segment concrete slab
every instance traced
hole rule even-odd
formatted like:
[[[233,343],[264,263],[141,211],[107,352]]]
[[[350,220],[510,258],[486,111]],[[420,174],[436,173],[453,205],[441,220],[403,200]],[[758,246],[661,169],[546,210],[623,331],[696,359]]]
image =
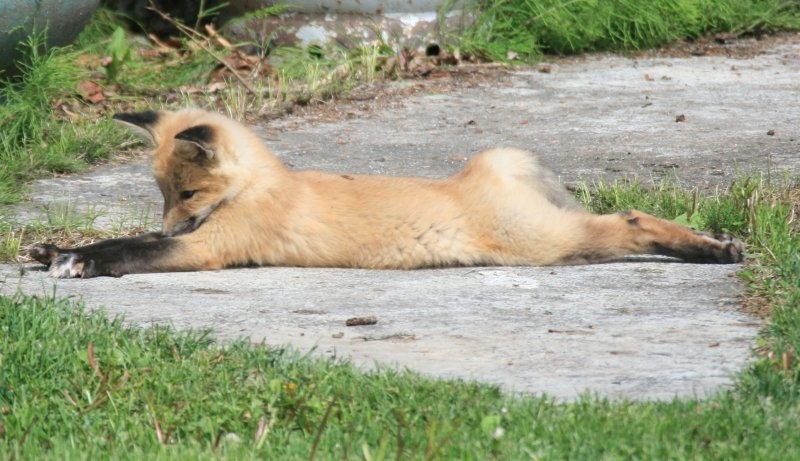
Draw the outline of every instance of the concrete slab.
[[[730,377],[749,359],[759,321],[738,311],[736,266],[688,265],[647,259],[593,266],[548,268],[462,268],[403,272],[320,269],[266,268],[187,274],[132,275],[120,279],[58,280],[56,293],[77,297],[143,324],[165,322],[180,327],[212,327],[222,339],[242,336],[350,359],[366,367],[377,363],[407,367],[435,376],[472,378],[499,384],[506,389],[573,399],[586,390],[614,398],[650,399],[706,395],[731,383]],[[598,57],[552,63],[548,74],[531,69],[498,72],[496,79],[479,85],[454,85],[448,93],[417,94],[367,112],[343,110],[337,122],[323,122],[308,114],[254,127],[286,162],[296,169],[315,168],[347,172],[441,176],[459,170],[465,156],[487,147],[509,144],[534,150],[569,183],[581,179],[636,177],[646,180],[676,175],[686,184],[706,190],[727,186],[740,171],[800,171],[800,106],[792,103],[800,87],[800,39],[795,37],[747,60],[716,56],[685,58],[650,58]],[[108,206],[98,223],[112,226],[124,216],[156,215],[162,205],[145,160],[98,169],[85,175],[35,182],[28,202],[16,210],[21,220],[30,219],[43,204],[70,202],[77,208],[100,203]],[[0,265],[0,292],[52,293],[54,282],[35,270],[20,278],[17,266]],[[346,318],[376,315],[376,326],[345,327]]]
[[[118,279],[56,280],[46,278],[43,272],[31,272],[21,279],[13,267],[0,267],[0,291],[7,294],[21,288],[25,293],[56,294],[85,300],[89,306],[106,306],[107,312],[141,324],[170,324],[180,328],[212,327],[221,338],[245,337],[275,345],[290,344],[304,351],[315,349],[317,355],[345,357],[368,368],[376,364],[406,367],[434,376],[468,378],[498,384],[511,391],[545,393],[571,400],[585,390],[616,398],[650,399],[705,395],[730,384],[730,378],[748,359],[758,321],[740,313],[730,267],[658,262],[623,262],[599,266],[544,268],[466,268],[408,271],[376,271],[329,269],[262,268],[179,274],[128,275]],[[347,318],[375,316],[378,322],[369,326],[345,326]]]

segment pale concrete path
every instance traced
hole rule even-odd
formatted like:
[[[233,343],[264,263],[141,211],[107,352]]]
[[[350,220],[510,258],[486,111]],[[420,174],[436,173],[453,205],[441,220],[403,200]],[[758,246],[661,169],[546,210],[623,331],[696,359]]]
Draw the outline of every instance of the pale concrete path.
[[[86,300],[90,306],[105,306],[108,312],[142,324],[165,323],[180,327],[211,327],[223,338],[246,336],[275,345],[290,343],[304,351],[315,347],[320,355],[347,357],[360,364],[399,364],[435,376],[474,378],[524,392],[545,392],[563,398],[573,398],[586,389],[606,396],[636,398],[669,398],[675,395],[700,395],[727,383],[748,357],[758,322],[739,313],[731,267],[687,265],[675,263],[625,262],[600,266],[545,268],[468,268],[410,271],[376,271],[325,269],[261,268],[198,273],[129,275],[118,279],[60,280],[55,293]],[[53,282],[38,272],[23,277],[25,293],[52,293]],[[16,289],[19,274],[12,268],[0,268],[0,289],[7,293]],[[373,326],[344,326],[347,318],[375,316],[379,322]]]
[[[730,376],[746,365],[758,330],[758,320],[741,313],[736,302],[738,266],[694,265],[646,261],[580,267],[538,268],[464,268],[402,272],[320,269],[268,268],[185,274],[134,275],[116,279],[58,281],[56,290],[140,323],[168,322],[178,327],[213,328],[222,339],[245,336],[272,344],[288,344],[326,356],[337,355],[367,366],[378,363],[408,367],[435,376],[473,378],[502,385],[505,389],[574,398],[586,390],[610,397],[644,399],[705,395],[731,383]],[[452,92],[410,96],[370,115],[356,111],[333,123],[316,121],[311,117],[294,117],[255,127],[292,167],[372,173],[442,176],[461,168],[464,156],[489,146],[510,145],[533,149],[569,183],[582,178],[655,177],[677,173],[683,182],[707,190],[728,185],[738,170],[796,173],[800,169],[798,133],[800,107],[795,100],[800,88],[800,46],[796,39],[748,60],[721,57],[632,59],[610,56],[554,65],[550,74],[521,69],[498,77],[497,81],[473,86],[454,85]],[[82,176],[36,182],[19,218],[28,220],[39,204],[60,201],[112,204],[98,222],[112,226],[121,210],[130,217],[160,210],[158,193],[143,162],[101,168]],[[20,288],[29,293],[51,293],[53,282],[34,270],[20,280],[18,266],[0,266],[0,290],[8,295]],[[377,325],[345,327],[346,318],[376,315]],[[674,121],[682,113],[687,121]]]

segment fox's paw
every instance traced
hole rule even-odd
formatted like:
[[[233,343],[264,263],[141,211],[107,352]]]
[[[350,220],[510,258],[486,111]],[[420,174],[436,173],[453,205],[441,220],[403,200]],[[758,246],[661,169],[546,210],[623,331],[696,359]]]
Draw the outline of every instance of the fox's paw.
[[[745,244],[741,241],[728,234],[719,234],[714,237],[722,244],[721,261],[719,262],[728,263],[738,263],[744,261]]]
[[[712,234],[707,232],[695,231],[694,234],[700,237],[707,242],[690,252],[692,255],[685,259],[694,262],[706,263],[729,264],[742,262],[744,260],[745,246],[742,241],[727,233],[722,233]]]
[[[81,255],[74,253],[64,253],[57,256],[50,265],[48,275],[55,278],[86,278],[94,276],[93,271],[94,264],[92,260],[86,261]]]
[[[55,245],[43,243],[36,243],[27,248],[27,255],[38,262],[47,266],[50,266],[52,261],[58,257],[61,250]]]
[[[745,245],[741,240],[737,239],[731,235],[726,233],[715,234],[713,235],[702,233],[702,235],[713,242],[715,249],[713,253],[717,263],[729,264],[742,262],[744,258]]]

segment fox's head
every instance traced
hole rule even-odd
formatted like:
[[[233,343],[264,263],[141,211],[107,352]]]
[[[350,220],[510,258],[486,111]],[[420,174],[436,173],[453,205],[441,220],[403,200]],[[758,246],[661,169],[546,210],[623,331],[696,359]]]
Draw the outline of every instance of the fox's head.
[[[154,145],[153,160],[153,172],[164,198],[163,221],[163,230],[165,234],[174,236],[194,231],[210,218],[214,212],[235,200],[249,185],[258,174],[282,168],[279,161],[271,155],[256,136],[240,124],[219,115],[197,109],[187,109],[176,112],[156,111],[116,114],[113,119],[127,126]]]

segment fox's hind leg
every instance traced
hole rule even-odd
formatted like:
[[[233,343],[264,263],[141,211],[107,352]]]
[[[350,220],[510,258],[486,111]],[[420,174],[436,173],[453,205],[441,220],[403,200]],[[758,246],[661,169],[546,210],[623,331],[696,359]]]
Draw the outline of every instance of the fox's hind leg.
[[[726,234],[714,236],[693,230],[670,221],[660,219],[636,210],[632,210],[612,215],[588,215],[586,224],[587,230],[585,242],[570,262],[600,262],[635,254],[650,254],[674,257],[690,263],[711,263],[724,264],[741,262],[744,257],[744,243]]]
[[[684,261],[694,263],[713,263],[724,264],[737,263],[744,260],[744,243],[728,234],[722,234],[712,235],[708,233],[696,231],[672,222],[659,219],[641,212],[631,211],[624,217],[628,225],[637,227],[643,236],[643,244],[646,248],[646,253],[651,253],[678,258]]]

